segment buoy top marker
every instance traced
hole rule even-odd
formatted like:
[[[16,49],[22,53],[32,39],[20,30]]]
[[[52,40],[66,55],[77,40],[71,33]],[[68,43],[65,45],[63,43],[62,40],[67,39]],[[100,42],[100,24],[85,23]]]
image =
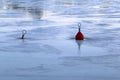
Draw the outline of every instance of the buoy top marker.
[[[81,23],[78,23],[78,31],[81,32]]]
[[[81,23],[78,23],[78,32],[75,37],[76,40],[84,40],[84,36],[81,31]]]
[[[21,39],[24,39],[25,35],[26,33],[27,35],[27,31],[26,30],[22,30],[22,35]]]

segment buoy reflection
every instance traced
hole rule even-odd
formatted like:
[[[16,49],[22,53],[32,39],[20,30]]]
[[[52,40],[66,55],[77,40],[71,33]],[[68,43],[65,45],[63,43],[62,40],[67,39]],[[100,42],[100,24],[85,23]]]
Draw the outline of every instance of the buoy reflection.
[[[75,42],[77,43],[78,49],[78,54],[80,54],[81,50],[81,46],[83,43],[83,41],[81,40],[76,40]]]

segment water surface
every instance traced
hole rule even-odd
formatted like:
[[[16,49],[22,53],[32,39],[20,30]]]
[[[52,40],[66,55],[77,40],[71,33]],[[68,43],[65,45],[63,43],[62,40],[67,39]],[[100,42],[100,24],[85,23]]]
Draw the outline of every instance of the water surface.
[[[120,48],[120,31],[119,33],[120,27],[120,12],[119,7],[120,0],[114,0],[113,1],[107,0],[85,0],[87,1],[79,0],[34,0],[0,0],[0,38],[1,36],[0,43],[0,65],[1,63],[0,70],[0,79],[3,80],[41,80],[39,79],[46,80],[50,80],[48,79],[57,80],[84,80],[119,80],[120,68],[120,64],[119,66],[120,60],[119,58],[120,56],[119,52]],[[85,37],[85,41],[74,41],[74,37],[77,31],[79,21],[82,25],[81,30]],[[21,34],[23,29],[28,30],[24,40],[20,40]]]

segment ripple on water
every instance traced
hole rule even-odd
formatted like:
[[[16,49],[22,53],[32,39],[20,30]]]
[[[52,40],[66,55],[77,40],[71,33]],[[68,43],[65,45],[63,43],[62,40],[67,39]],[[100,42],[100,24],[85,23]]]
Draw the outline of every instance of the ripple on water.
[[[31,72],[37,72],[41,73],[50,72],[51,70],[52,69],[48,68],[48,66],[44,64],[39,65],[41,66],[29,67],[23,68],[25,67],[21,68],[16,68],[17,71],[19,71],[26,72],[24,71]]]
[[[104,23],[100,23],[95,25],[99,26],[110,26],[110,24]]]
[[[62,52],[60,50],[50,45],[41,44],[35,43],[26,43],[16,44],[18,43],[12,44],[11,42],[11,45],[7,46],[7,43],[6,46],[4,46],[0,47],[0,52],[11,53],[39,53],[52,54],[59,54]],[[9,44],[9,43],[8,42],[8,44]]]
[[[120,55],[105,55],[103,56],[99,56],[85,57],[77,57],[79,56],[73,57],[64,57],[60,58],[61,62],[61,64],[60,65],[68,67],[83,66],[89,64],[94,64],[101,65],[107,67],[116,69],[120,70],[120,66],[119,63],[120,61],[118,60],[120,57]]]

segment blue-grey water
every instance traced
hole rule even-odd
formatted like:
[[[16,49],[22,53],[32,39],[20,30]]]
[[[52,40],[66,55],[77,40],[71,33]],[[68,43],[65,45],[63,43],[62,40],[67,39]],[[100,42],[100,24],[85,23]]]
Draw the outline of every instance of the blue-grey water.
[[[120,1],[118,0],[1,0],[0,3],[0,80],[120,80],[120,52],[119,54],[120,48]],[[82,23],[81,30],[85,37],[85,41],[74,41],[74,37],[78,30],[78,23]],[[24,40],[21,40],[22,30],[26,30],[27,32]]]

